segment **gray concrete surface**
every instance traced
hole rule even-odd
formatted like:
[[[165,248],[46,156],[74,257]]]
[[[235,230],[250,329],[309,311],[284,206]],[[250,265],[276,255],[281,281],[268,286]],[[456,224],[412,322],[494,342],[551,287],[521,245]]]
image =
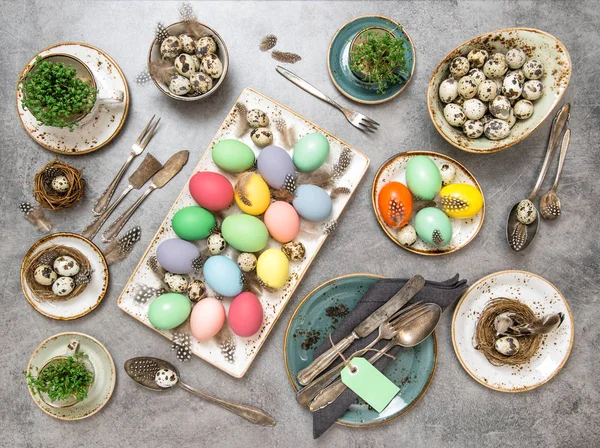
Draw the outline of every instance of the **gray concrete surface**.
[[[0,244],[0,365],[0,446],[7,447],[128,447],[243,447],[365,447],[369,446],[436,447],[524,446],[535,447],[591,447],[600,445],[600,383],[598,307],[599,281],[598,183],[600,127],[600,105],[598,101],[600,8],[596,0],[570,2],[516,1],[312,2],[199,2],[194,5],[199,17],[220,32],[230,48],[231,71],[222,89],[207,101],[188,105],[166,99],[153,85],[137,86],[132,80],[144,64],[155,21],[177,21],[177,2],[112,1],[76,2],[0,2],[1,187]],[[248,85],[271,96],[368,154],[372,164],[333,237],[329,239],[244,380],[234,379],[196,358],[180,368],[189,383],[222,396],[256,404],[268,409],[279,421],[275,428],[257,428],[179,390],[159,395],[141,389],[127,377],[121,367],[128,357],[146,354],[176,360],[166,340],[117,309],[116,299],[153,234],[237,95]],[[537,390],[515,395],[488,390],[471,379],[458,363],[450,339],[451,314],[444,316],[438,331],[439,359],[435,377],[425,397],[411,411],[389,425],[370,429],[333,428],[318,441],[311,441],[311,414],[297,405],[283,365],[282,350],[284,330],[295,304],[312,288],[335,276],[359,271],[391,276],[418,273],[441,280],[457,272],[471,281],[503,269],[525,269],[541,275],[556,284],[569,301],[575,320],[575,344],[570,358],[558,377]],[[89,220],[92,200],[99,195],[151,113],[162,115],[161,128],[152,143],[152,152],[162,158],[179,148],[191,149],[191,161],[177,178],[149,200],[133,221],[143,226],[143,240],[125,262],[112,269],[109,293],[100,307],[86,317],[72,322],[53,321],[35,312],[24,299],[19,284],[19,267],[26,250],[41,236],[18,213],[18,202],[31,199],[32,177],[53,155],[35,144],[22,129],[15,112],[14,98],[17,76],[25,62],[41,48],[60,41],[86,41],[109,52],[121,66],[129,80],[132,102],[127,124],[112,144],[93,154],[67,160],[84,169],[89,186],[85,199],[74,209],[52,215],[57,231],[80,231]],[[527,140],[503,152],[489,156],[470,155],[453,148],[438,135],[429,119],[425,99],[428,80],[439,60],[456,45],[480,33],[511,26],[536,27],[556,35],[570,51],[574,70],[565,99],[573,104],[571,127],[573,135],[560,190],[565,215],[556,223],[544,223],[534,247],[522,254],[513,254],[505,243],[504,226],[509,206],[530,191],[544,152],[550,123],[546,123]],[[441,258],[424,258],[402,251],[387,239],[372,215],[369,186],[379,165],[394,153],[416,149],[436,150],[456,158],[470,169],[484,188],[487,202],[486,220],[478,237],[463,251]],[[369,138],[348,125],[339,113],[290,84],[274,71],[275,62],[256,48],[261,36],[272,32],[280,38],[280,47],[304,56],[292,69],[347,105],[330,81],[325,62],[329,40],[338,27],[353,17],[373,12],[398,19],[412,36],[417,49],[417,69],[413,82],[403,94],[389,104],[360,108],[381,123],[381,132]],[[99,413],[84,421],[69,424],[47,416],[31,401],[21,374],[31,353],[43,339],[63,331],[81,331],[97,337],[111,352],[118,367],[118,382],[111,402]]]

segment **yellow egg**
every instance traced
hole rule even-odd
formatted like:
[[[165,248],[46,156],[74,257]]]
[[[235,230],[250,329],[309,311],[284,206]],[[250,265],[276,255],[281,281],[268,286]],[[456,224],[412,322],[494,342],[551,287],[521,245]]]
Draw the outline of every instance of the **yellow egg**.
[[[258,278],[270,288],[278,289],[284,285],[289,275],[289,264],[288,259],[282,251],[274,247],[263,252],[259,257],[257,263],[256,271]]]
[[[264,213],[270,204],[270,192],[268,186],[261,176],[255,173],[244,173],[238,177],[234,188],[235,194],[235,200],[237,204],[244,213],[257,216]]]
[[[483,197],[479,189],[471,185],[465,184],[450,184],[443,188],[440,192],[442,208],[445,213],[451,218],[469,218],[474,216],[480,211],[483,206]]]

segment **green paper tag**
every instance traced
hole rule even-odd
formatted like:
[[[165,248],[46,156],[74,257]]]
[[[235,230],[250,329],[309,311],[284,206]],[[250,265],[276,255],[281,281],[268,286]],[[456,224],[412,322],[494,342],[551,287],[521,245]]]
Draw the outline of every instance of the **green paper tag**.
[[[351,360],[349,364],[359,371],[352,373],[348,365],[342,370],[341,375],[342,382],[379,413],[383,411],[400,390],[397,386],[371,364],[364,358],[359,357]]]

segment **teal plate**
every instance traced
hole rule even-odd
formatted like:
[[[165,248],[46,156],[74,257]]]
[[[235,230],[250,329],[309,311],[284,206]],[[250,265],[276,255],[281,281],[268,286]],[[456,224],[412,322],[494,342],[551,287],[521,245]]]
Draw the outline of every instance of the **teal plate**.
[[[355,18],[341,27],[331,40],[328,53],[328,68],[331,79],[339,91],[351,100],[366,104],[378,104],[391,100],[401,93],[411,80],[415,70],[416,54],[414,46],[410,37],[406,31],[398,22],[382,16],[368,15]],[[353,38],[364,29],[373,26],[386,28],[394,33],[396,37],[404,40],[405,46],[406,68],[397,72],[403,79],[400,83],[388,85],[384,94],[376,93],[377,85],[364,82],[351,71],[349,64],[349,50]]]
[[[313,358],[313,352],[330,334],[357,303],[370,286],[382,277],[369,274],[353,274],[332,279],[316,288],[299,303],[291,317],[286,331],[284,343],[284,358],[288,377],[296,391],[300,386],[296,379],[297,373],[308,365]],[[361,400],[356,401],[337,422],[342,425],[361,427],[374,426],[393,420],[411,408],[422,397],[429,385],[435,369],[437,358],[437,347],[435,335],[433,334],[416,347],[402,349],[394,360],[383,370],[384,374],[400,388],[400,392],[382,413],[378,413]]]

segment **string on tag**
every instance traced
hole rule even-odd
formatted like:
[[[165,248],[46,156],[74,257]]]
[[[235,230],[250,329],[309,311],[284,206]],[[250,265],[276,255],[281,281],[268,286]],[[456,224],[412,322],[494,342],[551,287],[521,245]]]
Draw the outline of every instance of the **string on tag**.
[[[329,334],[329,339],[333,349],[340,357],[343,361],[344,365],[349,369],[350,373],[354,375],[358,372],[358,368],[351,364],[351,359],[349,360],[345,357],[341,351],[337,348],[332,339],[332,333]],[[386,356],[394,360],[396,359],[395,356],[389,354],[378,349],[372,348],[368,348],[366,349],[362,349],[357,352],[355,356],[359,356],[369,351],[374,351],[379,353],[384,356]]]

